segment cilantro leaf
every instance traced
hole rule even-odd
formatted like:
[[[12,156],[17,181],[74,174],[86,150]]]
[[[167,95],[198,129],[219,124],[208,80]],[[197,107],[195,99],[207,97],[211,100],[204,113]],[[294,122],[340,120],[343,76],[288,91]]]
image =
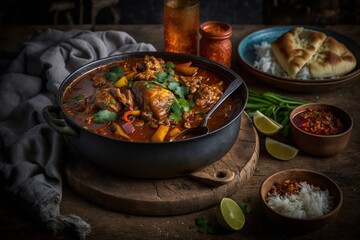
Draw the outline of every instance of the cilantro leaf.
[[[189,90],[190,89],[186,86],[180,86],[176,88],[174,92],[177,95],[181,98],[183,98],[188,94]]]
[[[155,76],[157,77],[157,81],[161,83],[165,82],[166,79],[168,75],[166,72],[155,72]]]
[[[112,82],[116,82],[114,81],[118,80],[118,77],[116,73],[111,72],[107,72],[106,74],[105,72],[105,78],[110,81]]]
[[[105,73],[105,75],[104,75],[106,79],[112,82],[114,82],[118,80],[118,79],[124,75],[124,71],[121,67],[117,66],[114,66],[109,69],[109,72]]]
[[[175,99],[170,108],[172,111],[169,116],[170,118],[171,119],[175,121],[180,121],[184,112],[186,112],[190,111],[190,108],[194,106],[194,103],[192,101],[188,102],[185,98],[178,98],[180,99]]]
[[[182,115],[177,114],[173,112],[174,113],[171,113],[169,114],[169,118],[177,122],[181,120]]]
[[[171,68],[175,68],[175,64],[173,62],[169,61],[167,61],[166,64],[166,68],[171,69]]]
[[[97,112],[94,118],[94,121],[97,123],[104,123],[116,120],[117,118],[117,114],[114,112],[107,110],[101,110]]]
[[[202,217],[197,217],[195,220],[195,224],[198,228],[198,231],[202,233],[209,234],[213,234],[217,232],[217,230],[216,226],[207,220],[206,218]]]
[[[149,80],[151,81],[144,82],[144,84],[147,84],[145,85],[150,86],[150,84],[153,84],[153,86],[149,87],[151,88],[146,87],[146,88],[151,90],[156,88],[154,85],[158,85],[162,87],[162,88],[166,88],[167,87],[166,84],[162,83],[161,83],[157,81]]]
[[[171,109],[173,113],[180,115],[182,115],[183,112],[180,104],[178,100],[175,100],[171,106]]]
[[[186,99],[182,98],[181,98],[178,100],[179,104],[183,110],[184,112],[188,112],[190,110],[190,106],[188,101]]]
[[[180,84],[177,82],[170,82],[168,85],[168,89],[172,91],[175,91],[179,86],[180,88]]]
[[[174,75],[175,73],[175,71],[171,69],[167,69],[166,72],[168,75]]]
[[[240,203],[239,204],[239,205],[243,212],[248,214],[249,213],[252,211],[252,208],[250,204],[251,199],[250,197],[246,199],[242,199],[244,200]]]
[[[124,75],[124,71],[121,67],[117,66],[114,66],[110,68],[109,71],[110,72],[114,73],[119,77],[123,76]]]
[[[251,205],[250,205],[247,203],[239,203],[239,207],[241,208],[243,212],[248,214],[249,213],[253,210],[252,209]]]

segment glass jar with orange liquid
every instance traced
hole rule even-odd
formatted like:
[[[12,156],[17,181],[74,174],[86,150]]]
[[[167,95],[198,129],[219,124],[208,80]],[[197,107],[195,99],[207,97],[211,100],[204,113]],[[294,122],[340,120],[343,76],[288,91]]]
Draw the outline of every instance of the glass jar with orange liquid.
[[[171,52],[191,54],[196,55],[198,50],[198,39],[199,19],[200,5],[199,0],[165,0],[164,5],[164,50],[167,52]]]

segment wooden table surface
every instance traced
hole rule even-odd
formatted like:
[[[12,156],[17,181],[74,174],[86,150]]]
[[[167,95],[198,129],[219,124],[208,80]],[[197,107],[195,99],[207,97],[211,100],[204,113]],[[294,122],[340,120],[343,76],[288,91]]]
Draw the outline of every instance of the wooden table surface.
[[[262,83],[242,70],[239,65],[235,51],[241,38],[254,31],[268,26],[262,25],[234,25],[233,30],[233,69],[242,76],[250,88],[254,89],[274,91],[287,96],[295,97],[317,102],[322,102],[336,105],[343,108],[351,114],[354,120],[354,127],[350,142],[345,151],[335,157],[327,158],[316,158],[301,152],[293,159],[287,162],[275,160],[269,156],[264,148],[264,137],[260,136],[260,157],[254,174],[246,186],[230,197],[239,202],[249,198],[253,211],[246,215],[246,223],[243,229],[237,232],[216,234],[212,235],[199,233],[192,226],[196,217],[205,217],[211,221],[215,220],[214,207],[190,214],[170,217],[147,217],[124,214],[107,210],[82,199],[64,184],[63,195],[60,210],[62,214],[77,214],[91,224],[93,233],[86,239],[360,239],[360,195],[359,128],[360,114],[359,107],[360,95],[359,78],[330,92],[308,94],[290,93],[278,90]],[[344,197],[343,206],[339,215],[336,220],[325,227],[314,232],[303,235],[296,234],[288,235],[274,229],[274,224],[267,219],[260,205],[258,194],[260,184],[265,177],[279,171],[291,168],[303,168],[321,172],[332,178],[341,187]],[[11,201],[1,196],[0,205],[0,239],[50,239],[53,238],[40,227],[27,215],[12,205]],[[50,26],[0,26],[0,58],[10,60],[13,55],[9,54],[21,43],[30,39],[34,32],[46,29]],[[163,51],[163,29],[161,25],[106,25],[102,26],[96,26],[95,30],[121,30],[129,33],[139,42],[145,42],[152,43],[159,51]],[[321,26],[352,38],[360,45],[360,25]],[[61,234],[54,239],[70,239],[67,235]],[[58,29],[67,30],[70,26],[52,26]],[[81,26],[82,29],[91,29],[91,26]]]

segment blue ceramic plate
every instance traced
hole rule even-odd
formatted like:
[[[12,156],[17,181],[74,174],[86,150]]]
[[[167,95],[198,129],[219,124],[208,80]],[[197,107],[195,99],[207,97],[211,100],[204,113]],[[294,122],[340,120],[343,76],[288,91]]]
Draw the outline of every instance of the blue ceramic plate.
[[[345,36],[329,30],[321,28],[305,26],[306,29],[309,29],[323,32],[328,35],[336,39],[340,42],[346,45],[349,50],[353,53],[357,60],[357,64],[354,70],[351,72],[338,78],[327,78],[319,80],[297,80],[278,77],[261,71],[257,69],[253,66],[255,59],[255,53],[254,44],[260,44],[265,41],[271,43],[283,34],[296,26],[277,26],[256,31],[248,35],[239,43],[237,50],[240,64],[261,80],[262,80],[273,86],[288,90],[295,92],[318,91],[324,90],[328,87],[335,86],[349,81],[355,79],[360,76],[360,49],[359,45],[349,38]]]

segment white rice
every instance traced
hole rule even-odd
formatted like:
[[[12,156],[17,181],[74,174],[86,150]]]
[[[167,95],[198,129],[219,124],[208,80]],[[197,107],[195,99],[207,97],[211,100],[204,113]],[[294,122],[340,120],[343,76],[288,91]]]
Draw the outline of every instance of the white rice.
[[[294,194],[282,196],[278,194],[272,194],[268,196],[266,200],[269,207],[281,214],[287,216],[297,218],[306,219],[318,217],[323,215],[329,212],[333,207],[333,197],[329,195],[329,190],[322,191],[319,187],[315,187],[304,182],[300,182],[301,188],[300,192],[298,194]]]
[[[260,45],[258,44],[254,44],[255,53],[256,55],[256,59],[253,66],[263,72],[276,76],[284,78],[290,78],[289,76],[282,68],[271,51],[271,45],[267,42],[263,41]],[[296,79],[303,80],[310,80],[311,76],[309,70],[305,65],[299,72],[296,77]]]

